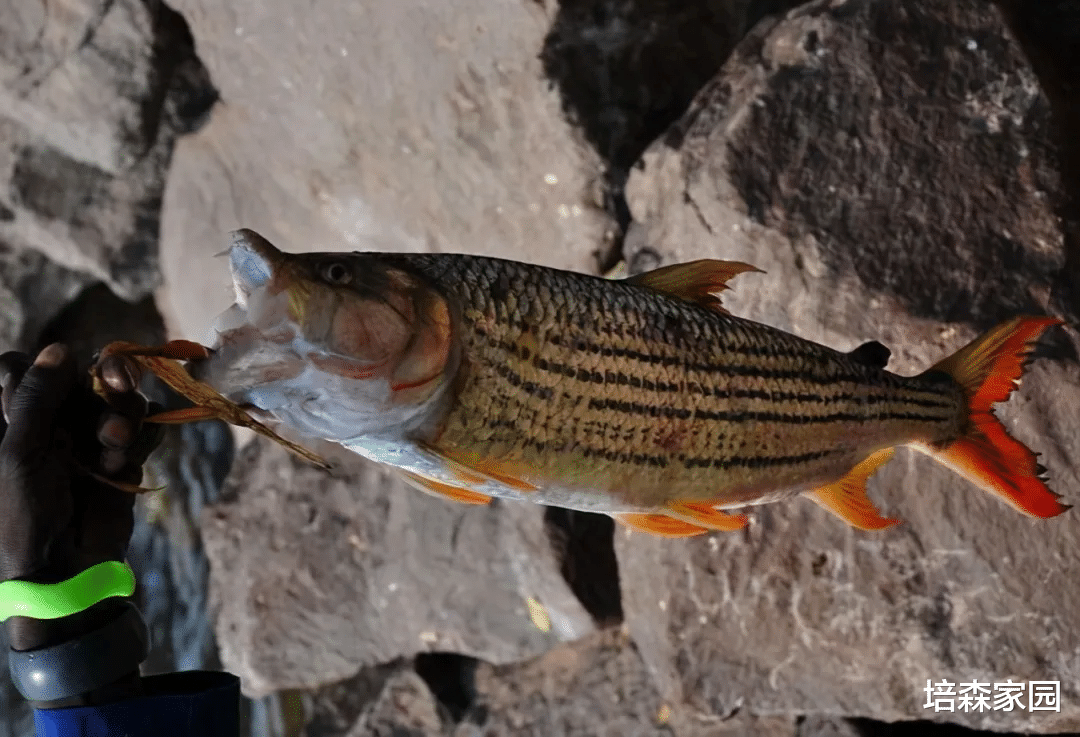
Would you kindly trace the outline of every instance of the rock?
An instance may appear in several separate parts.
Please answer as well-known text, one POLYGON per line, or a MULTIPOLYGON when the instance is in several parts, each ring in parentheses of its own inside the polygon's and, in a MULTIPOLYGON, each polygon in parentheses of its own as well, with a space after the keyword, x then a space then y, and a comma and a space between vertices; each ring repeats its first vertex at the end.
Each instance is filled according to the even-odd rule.
POLYGON ((414 671, 404 670, 390 677, 376 700, 366 709, 352 729, 347 732, 347 737, 440 737, 446 734, 438 703, 425 682, 414 671))
POLYGON ((183 20, 155 0, 77 1, 53 8, 37 0, 12 3, 0 20, 0 171, 0 238, 18 248, 39 250, 58 263, 105 281, 120 295, 133 300, 144 296, 160 283, 156 260, 159 212, 165 172, 176 134, 192 127, 213 100, 213 92, 195 56, 183 20))
POLYGON ((752 0, 706 0, 702 2, 670 2, 666 0, 589 0, 558 4, 558 10, 544 42, 542 57, 546 75, 558 86, 568 118, 576 123, 616 176, 624 177, 648 145, 683 113, 697 91, 712 78, 746 31, 766 14, 797 4, 794 0, 759 2, 752 0))
POLYGON ((595 734, 605 737, 734 737, 750 733, 762 737, 795 737, 795 722, 791 719, 735 716, 724 721, 694 719, 665 705, 652 683, 642 661, 624 633, 613 627, 561 645, 534 659, 499 666, 477 661, 468 670, 466 684, 435 683, 416 663, 415 671, 400 663, 375 670, 367 669, 353 679, 316 691, 304 727, 307 734, 343 735, 385 735, 475 737, 556 737, 563 735, 595 734), (367 700, 350 730, 342 730, 340 717, 356 712, 357 696, 367 700), (449 687, 469 697, 469 704, 447 703, 441 693, 449 687))
POLYGON ((135 0, 76 0, 54 9, 42 0, 8 2, 0 34, 0 109, 72 159, 114 175, 130 168, 152 143, 156 122, 150 119, 160 114, 164 91, 154 63, 154 22, 160 3, 135 0))
POLYGON ((226 263, 210 257, 227 246, 226 231, 242 226, 253 228, 284 249, 294 251, 338 250, 455 251, 516 257, 596 273, 596 253, 615 232, 604 209, 601 162, 563 117, 557 92, 548 86, 539 56, 551 19, 541 3, 437 2, 385 0, 360 4, 338 0, 313 13, 292 3, 246 0, 226 6, 210 0, 183 0, 175 5, 190 23, 200 53, 224 99, 202 131, 179 142, 166 191, 161 261, 169 291, 161 300, 177 336, 203 338, 216 315, 233 301, 226 263))
POLYGON ((530 603, 532 617, 546 623, 560 640, 568 641, 577 639, 591 633, 597 625, 607 623, 601 615, 600 621, 594 621, 594 613, 588 610, 576 591, 572 589, 565 574, 565 563, 571 553, 552 539, 550 527, 546 524, 544 507, 530 504, 507 504, 500 507, 499 536, 499 548, 510 564, 520 599, 530 603))
POLYGON ((503 663, 542 653, 564 637, 589 626, 587 617, 573 610, 566 593, 556 590, 553 574, 535 575, 542 583, 531 587, 527 571, 519 577, 503 543, 506 512, 499 504, 480 508, 452 504, 410 489, 348 452, 326 443, 318 448, 342 465, 340 473, 332 477, 260 439, 240 452, 222 502, 203 513, 203 539, 211 565, 211 596, 219 608, 216 628, 225 667, 240 676, 246 694, 261 695, 273 690, 316 686, 349 677, 361 668, 426 651, 449 651, 503 663), (553 627, 545 634, 531 622, 525 596, 540 597, 553 590, 553 627))
MULTIPOLYGON (((1077 324, 1080 296, 1064 277, 1067 227, 1056 208, 1065 200, 1045 95, 992 4, 942 0, 847 1, 809 3, 778 22, 759 25, 664 140, 654 145, 627 185, 635 225, 626 245, 632 266, 709 257, 748 261, 768 273, 741 275, 723 299, 731 311, 846 351, 875 338, 894 350, 890 371, 916 374, 999 320, 1024 312, 1053 312, 1077 324)), ((903 450, 870 483, 871 498, 907 524, 879 533, 856 532, 803 499, 757 508, 745 532, 680 542, 616 533, 627 623, 665 698, 720 717, 738 707, 754 715, 864 715, 883 720, 935 719, 988 729, 1050 732, 1080 729, 1078 612, 1066 572, 1080 565, 1080 520, 1074 512, 1046 522, 1026 519, 928 459, 903 450), (936 713, 924 707, 926 681, 1003 681, 1060 680, 1061 712, 936 713)), ((1012 433, 1042 454, 1054 488, 1074 503, 1080 484, 1080 378, 1075 331, 1056 331, 1018 394, 997 412, 1012 433)))
POLYGON ((54 263, 40 253, 12 248, 0 237, 0 340, 0 345, 6 350, 30 351, 35 349, 39 334, 49 320, 53 318, 92 281, 87 275, 72 271, 54 263))
POLYGON ((800 721, 795 737, 862 737, 862 732, 852 720, 836 717, 811 716, 800 721))
POLYGON ((785 719, 760 720, 736 717, 725 722, 696 720, 661 699, 639 655, 624 633, 615 627, 557 647, 546 654, 524 663, 499 666, 479 663, 475 678, 476 702, 453 734, 457 737, 517 735, 563 735, 592 734, 614 736, 674 735, 678 737, 733 737, 744 733, 769 737, 794 737, 794 721, 785 719))

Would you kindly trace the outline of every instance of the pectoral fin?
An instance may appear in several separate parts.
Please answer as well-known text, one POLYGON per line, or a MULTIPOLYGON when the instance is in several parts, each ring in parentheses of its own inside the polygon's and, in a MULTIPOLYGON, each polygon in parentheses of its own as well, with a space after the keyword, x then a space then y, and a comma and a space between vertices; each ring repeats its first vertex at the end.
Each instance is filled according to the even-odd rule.
POLYGON ((736 531, 746 526, 748 522, 748 516, 741 514, 729 514, 713 508, 710 504, 701 502, 673 502, 667 505, 667 514, 686 522, 712 530, 727 531, 736 531))
POLYGON ((159 412, 146 418, 146 421, 159 424, 181 424, 218 418, 218 414, 213 408, 201 407, 198 406, 189 408, 159 412))
POLYGON ((491 500, 490 496, 463 488, 447 484, 423 477, 408 471, 402 471, 402 475, 409 484, 422 491, 446 499, 461 503, 479 505, 488 504, 491 500))
POLYGON ((662 514, 643 514, 625 513, 612 515, 616 521, 632 529, 663 537, 678 538, 695 536, 710 532, 707 528, 702 527, 662 514))
POLYGON ((521 476, 529 470, 522 465, 504 462, 498 459, 486 458, 475 455, 444 450, 430 445, 424 445, 425 450, 441 459, 443 463, 450 467, 461 480, 467 483, 476 484, 492 481, 496 481, 519 491, 535 491, 538 487, 522 479, 521 476))
POLYGON ((884 529, 900 523, 900 519, 884 518, 866 495, 866 482, 876 469, 889 460, 894 452, 891 448, 875 452, 853 468, 846 476, 836 482, 807 493, 810 499, 858 529, 865 530, 884 529))
POLYGON ((625 279, 627 283, 643 286, 668 295, 728 314, 727 310, 722 307, 720 299, 716 294, 729 288, 727 282, 739 274, 753 271, 765 273, 751 265, 739 262, 704 259, 691 262, 667 266, 625 279))

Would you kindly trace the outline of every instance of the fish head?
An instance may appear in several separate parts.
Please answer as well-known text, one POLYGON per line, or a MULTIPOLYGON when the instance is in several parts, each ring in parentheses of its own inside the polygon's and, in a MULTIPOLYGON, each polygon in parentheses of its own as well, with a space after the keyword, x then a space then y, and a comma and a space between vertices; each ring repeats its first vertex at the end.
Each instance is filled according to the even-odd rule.
POLYGON ((214 327, 214 355, 196 368, 196 375, 235 402, 254 405, 301 434, 340 442, 375 432, 390 433, 412 429, 423 423, 446 389, 454 365, 454 327, 447 299, 425 279, 370 253, 285 253, 252 230, 236 230, 228 253, 236 302, 219 317, 214 327))

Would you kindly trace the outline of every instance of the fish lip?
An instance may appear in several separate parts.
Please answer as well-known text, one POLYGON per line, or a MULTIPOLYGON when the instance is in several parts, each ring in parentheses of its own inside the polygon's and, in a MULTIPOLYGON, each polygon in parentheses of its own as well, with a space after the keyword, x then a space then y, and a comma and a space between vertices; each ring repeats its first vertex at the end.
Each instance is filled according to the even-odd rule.
POLYGON ((231 246, 228 252, 236 299, 236 303, 246 310, 248 297, 257 289, 267 287, 274 279, 285 259, 285 255, 266 239, 251 229, 239 229, 231 233, 231 246))

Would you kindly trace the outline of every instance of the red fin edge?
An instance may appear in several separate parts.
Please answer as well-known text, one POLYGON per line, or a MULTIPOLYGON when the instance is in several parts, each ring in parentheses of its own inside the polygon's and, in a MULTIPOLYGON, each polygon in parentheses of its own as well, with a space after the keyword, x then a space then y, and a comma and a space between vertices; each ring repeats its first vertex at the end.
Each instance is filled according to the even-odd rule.
POLYGON ((985 490, 997 496, 1022 513, 1039 518, 1054 517, 1069 509, 1045 484, 1035 453, 1013 437, 992 413, 992 405, 1005 400, 1017 386, 1026 361, 1040 336, 1050 327, 1062 324, 1061 320, 1048 317, 1018 317, 996 327, 936 365, 933 369, 948 372, 963 388, 968 400, 968 426, 963 436, 946 447, 915 446, 985 490))

